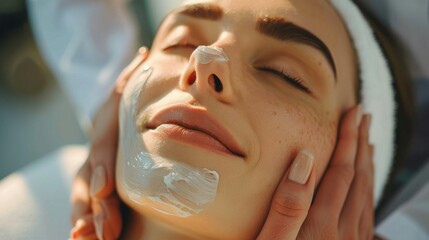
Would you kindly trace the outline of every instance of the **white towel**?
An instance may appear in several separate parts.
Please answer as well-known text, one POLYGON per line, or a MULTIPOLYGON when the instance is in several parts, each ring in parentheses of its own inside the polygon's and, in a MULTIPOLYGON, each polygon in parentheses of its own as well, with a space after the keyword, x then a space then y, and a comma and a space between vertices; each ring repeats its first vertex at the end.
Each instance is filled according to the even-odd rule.
POLYGON ((394 148, 395 114, 396 106, 394 98, 393 79, 387 62, 369 24, 357 6, 350 0, 331 0, 332 4, 337 10, 347 27, 354 44, 357 54, 360 73, 359 77, 361 81, 361 97, 363 106, 365 112, 372 114, 372 124, 370 130, 370 141, 375 147, 374 154, 375 180, 374 199, 376 205, 379 201, 388 177, 394 157, 394 148))

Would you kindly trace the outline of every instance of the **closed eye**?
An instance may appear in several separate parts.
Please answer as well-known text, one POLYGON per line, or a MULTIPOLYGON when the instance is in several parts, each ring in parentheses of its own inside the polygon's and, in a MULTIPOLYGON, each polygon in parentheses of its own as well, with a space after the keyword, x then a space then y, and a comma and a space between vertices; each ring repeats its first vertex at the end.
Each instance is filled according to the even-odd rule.
POLYGON ((181 49, 179 48, 186 49, 190 49, 194 50, 198 47, 197 46, 189 43, 176 43, 178 44, 174 44, 169 46, 165 48, 164 47, 164 51, 166 51, 176 49, 181 49))
POLYGON ((280 71, 270 67, 258 67, 257 69, 261 71, 267 72, 273 74, 283 80, 287 82, 298 89, 305 92, 305 93, 312 94, 312 93, 308 87, 306 87, 302 80, 300 78, 292 76, 288 74, 283 70, 280 71))

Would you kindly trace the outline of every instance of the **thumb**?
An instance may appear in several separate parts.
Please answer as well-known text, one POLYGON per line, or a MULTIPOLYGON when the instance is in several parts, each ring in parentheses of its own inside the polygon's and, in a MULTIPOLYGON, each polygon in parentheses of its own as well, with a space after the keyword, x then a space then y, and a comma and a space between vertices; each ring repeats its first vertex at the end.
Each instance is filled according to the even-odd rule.
POLYGON ((296 157, 290 169, 286 173, 279 185, 273 198, 269 214, 260 234, 257 240, 274 239, 296 239, 296 238, 309 210, 313 196, 315 187, 314 158, 311 152, 307 150, 302 150, 296 157))

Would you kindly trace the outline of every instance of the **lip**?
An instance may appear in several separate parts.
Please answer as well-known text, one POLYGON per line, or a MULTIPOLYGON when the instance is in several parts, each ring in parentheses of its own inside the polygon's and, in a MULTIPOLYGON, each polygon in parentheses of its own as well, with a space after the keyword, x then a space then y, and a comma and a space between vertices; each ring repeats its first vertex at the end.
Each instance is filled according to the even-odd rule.
POLYGON ((246 156, 228 130, 224 127, 204 109, 192 107, 184 104, 180 104, 167 107, 155 113, 149 120, 146 127, 153 130, 156 129, 162 125, 167 126, 171 126, 176 125, 176 127, 171 127, 168 131, 162 128, 166 134, 178 140, 205 148, 209 150, 217 152, 219 151, 238 156, 238 157, 243 158, 246 156))

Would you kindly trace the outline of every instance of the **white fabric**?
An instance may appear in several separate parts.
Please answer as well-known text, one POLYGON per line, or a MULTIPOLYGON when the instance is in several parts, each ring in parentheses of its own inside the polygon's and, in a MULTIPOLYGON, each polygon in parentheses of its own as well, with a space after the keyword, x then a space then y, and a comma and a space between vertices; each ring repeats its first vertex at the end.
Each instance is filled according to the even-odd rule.
POLYGON ((353 41, 357 54, 360 71, 361 87, 361 94, 364 111, 372 115, 372 122, 370 130, 370 141, 375 147, 374 153, 375 183, 374 196, 376 205, 379 200, 388 177, 393 159, 394 147, 395 113, 395 105, 393 83, 386 59, 383 55, 379 45, 376 41, 370 26, 354 3, 349 0, 331 0, 332 3, 343 18, 353 41))
POLYGON ((33 31, 40 49, 47 62, 69 96, 77 111, 81 125, 87 130, 90 126, 91 120, 96 111, 111 91, 117 76, 136 54, 138 42, 138 33, 136 24, 127 8, 127 1, 121 0, 71 0, 27 0, 30 17, 33 31))
POLYGON ((8 176, 0 182, 0 239, 9 240, 26 240, 30 239, 41 240, 49 240, 68 239, 71 230, 70 217, 70 211, 71 207, 70 202, 71 182, 78 169, 87 157, 87 149, 83 146, 68 146, 60 149, 37 161, 25 168, 8 176))

